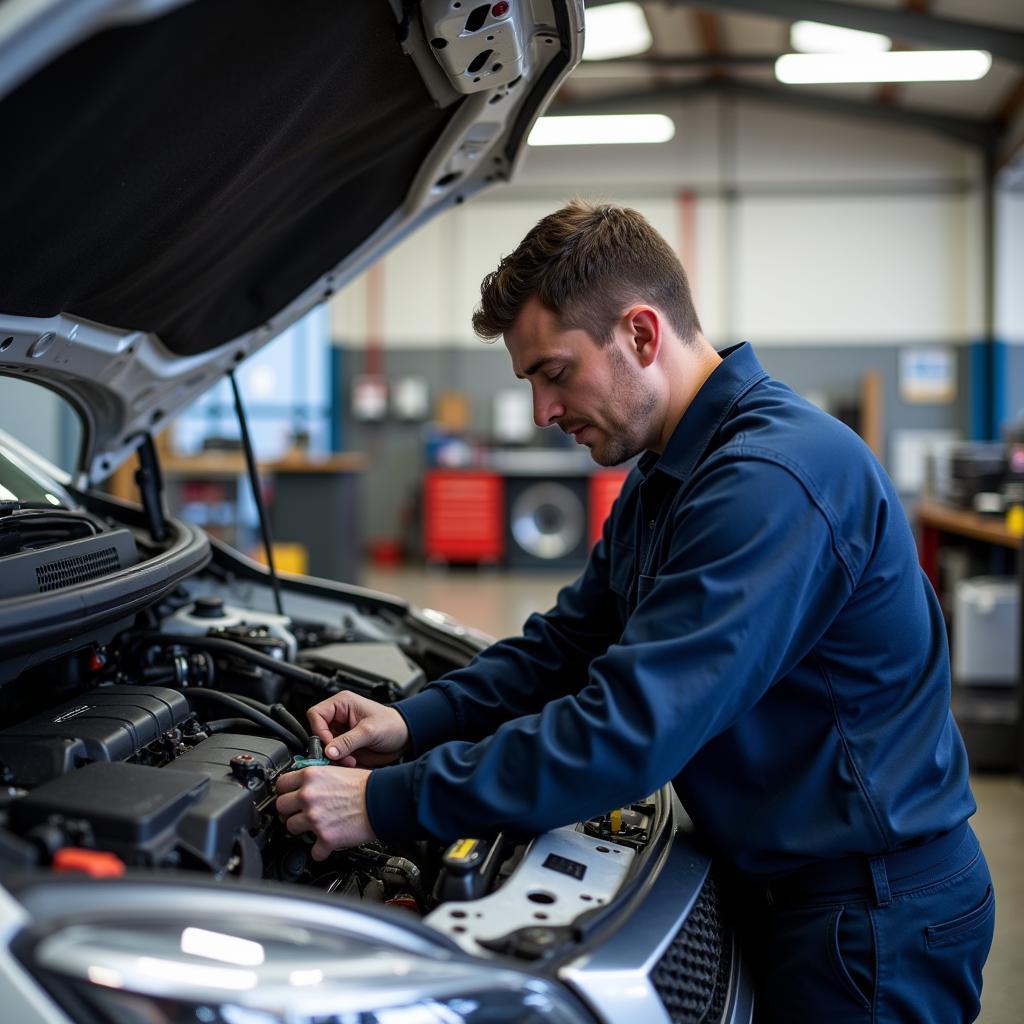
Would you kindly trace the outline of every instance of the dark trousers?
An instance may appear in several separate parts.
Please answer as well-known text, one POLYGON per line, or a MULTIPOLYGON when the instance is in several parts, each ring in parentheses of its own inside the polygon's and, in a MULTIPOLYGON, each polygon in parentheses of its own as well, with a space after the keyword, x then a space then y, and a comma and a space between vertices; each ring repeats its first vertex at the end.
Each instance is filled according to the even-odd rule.
POLYGON ((828 872, 816 869, 814 880, 792 879, 768 890, 747 890, 735 905, 742 941, 754 972, 757 1002, 755 1024, 966 1024, 979 1015, 983 967, 992 943, 995 911, 994 894, 987 864, 973 831, 964 825, 949 836, 937 859, 921 868, 927 856, 901 860, 899 854, 862 861, 865 883, 837 889, 828 885, 828 872))

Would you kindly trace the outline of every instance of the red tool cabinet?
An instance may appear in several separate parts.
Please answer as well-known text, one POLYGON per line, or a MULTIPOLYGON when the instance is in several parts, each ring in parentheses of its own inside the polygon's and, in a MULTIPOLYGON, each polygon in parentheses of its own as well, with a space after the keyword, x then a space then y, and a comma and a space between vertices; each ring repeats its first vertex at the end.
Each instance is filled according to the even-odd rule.
POLYGON ((601 538, 604 524, 628 474, 626 470, 613 470, 596 472, 589 480, 588 511, 588 530, 590 547, 594 546, 601 538))
POLYGON ((424 483, 424 554, 427 561, 499 563, 503 558, 505 550, 504 497, 504 480, 499 474, 489 472, 448 470, 431 470, 426 473, 424 483))

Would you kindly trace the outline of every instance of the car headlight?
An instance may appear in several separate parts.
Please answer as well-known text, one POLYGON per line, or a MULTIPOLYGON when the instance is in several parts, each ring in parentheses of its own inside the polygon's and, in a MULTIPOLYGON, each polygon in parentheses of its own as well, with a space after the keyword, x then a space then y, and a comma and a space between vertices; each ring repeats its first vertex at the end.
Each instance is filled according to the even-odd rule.
POLYGON ((202 915, 180 914, 153 920, 134 917, 68 922, 36 938, 20 957, 40 982, 74 1019, 93 1017, 118 1024, 184 1024, 435 1024, 480 1024, 511 1020, 528 1024, 578 1024, 587 1019, 565 993, 543 979, 486 963, 476 963, 441 947, 435 952, 397 947, 362 934, 246 914, 204 920, 202 915))

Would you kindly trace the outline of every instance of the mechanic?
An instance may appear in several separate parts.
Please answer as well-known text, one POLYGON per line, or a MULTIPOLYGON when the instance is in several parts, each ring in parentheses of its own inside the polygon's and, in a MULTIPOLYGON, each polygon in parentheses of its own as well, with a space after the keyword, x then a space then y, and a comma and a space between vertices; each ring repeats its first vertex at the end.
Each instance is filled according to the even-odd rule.
POLYGON ((948 1024, 975 1019, 994 920, 994 899, 987 864, 967 820, 974 811, 965 749, 949 711, 950 679, 945 626, 936 596, 920 569, 912 534, 893 486, 867 447, 852 431, 767 375, 746 342, 717 354, 702 334, 683 268, 661 236, 635 211, 577 201, 542 219, 485 280, 473 327, 482 338, 503 335, 515 373, 531 382, 537 425, 561 427, 606 467, 639 456, 581 577, 559 593, 554 609, 528 619, 522 636, 495 643, 472 662, 391 708, 343 692, 311 708, 308 719, 338 766, 308 768, 282 778, 277 806, 291 833, 315 832, 314 857, 372 839, 481 836, 503 828, 536 833, 628 805, 671 781, 697 827, 731 871, 730 890, 756 978, 760 1020, 948 1024))

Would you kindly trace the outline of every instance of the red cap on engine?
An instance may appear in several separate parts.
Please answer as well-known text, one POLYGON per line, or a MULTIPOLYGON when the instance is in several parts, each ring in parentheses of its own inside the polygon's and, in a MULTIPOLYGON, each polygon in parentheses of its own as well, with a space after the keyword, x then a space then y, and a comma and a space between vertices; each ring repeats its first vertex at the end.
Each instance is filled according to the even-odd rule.
POLYGON ((57 851, 53 858, 52 866, 55 871, 64 872, 80 872, 94 878, 119 877, 125 874, 126 866, 122 860, 113 853, 74 847, 66 847, 57 851))

